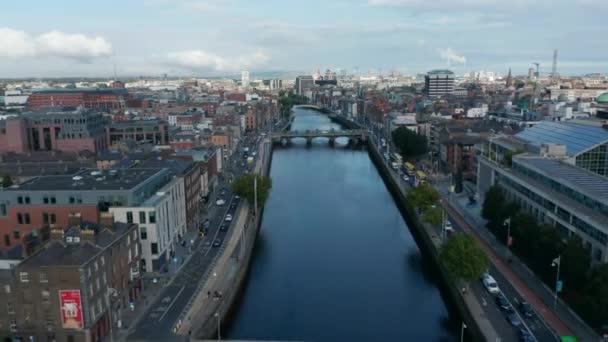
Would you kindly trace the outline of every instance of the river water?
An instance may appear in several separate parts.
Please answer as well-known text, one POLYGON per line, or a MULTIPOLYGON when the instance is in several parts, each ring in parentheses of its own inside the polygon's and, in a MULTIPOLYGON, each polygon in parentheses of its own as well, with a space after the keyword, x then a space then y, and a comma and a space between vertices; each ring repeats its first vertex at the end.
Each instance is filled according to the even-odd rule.
MULTIPOLYGON (((249 276, 240 301, 236 305, 227 333, 229 339, 248 339, 306 341, 456 341, 459 326, 449 314, 431 263, 423 257, 405 222, 366 151, 350 147, 340 139, 330 148, 327 139, 317 138, 309 148, 304 140, 295 140, 291 146, 275 147, 271 171, 273 188, 265 209, 261 228, 255 248, 249 276)), ((325 116, 312 110, 297 109, 293 130, 340 128, 325 116)))

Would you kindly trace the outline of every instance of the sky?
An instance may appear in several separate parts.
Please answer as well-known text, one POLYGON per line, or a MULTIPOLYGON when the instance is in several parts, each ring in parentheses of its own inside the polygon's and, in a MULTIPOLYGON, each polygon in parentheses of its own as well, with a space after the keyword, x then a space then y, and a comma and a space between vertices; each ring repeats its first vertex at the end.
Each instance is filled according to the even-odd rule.
POLYGON ((422 73, 435 68, 449 68, 459 73, 475 70, 488 70, 506 74, 510 67, 515 74, 525 74, 534 62, 541 62, 541 73, 550 73, 554 48, 558 50, 558 72, 563 74, 608 73, 608 0, 266 0, 21 0, 3 2, 0 12, 0 78, 81 76, 86 77, 112 77, 115 69, 118 77, 135 76, 217 76, 238 74, 240 70, 299 72, 309 74, 316 70, 342 70, 363 75, 395 71, 406 74, 422 73))

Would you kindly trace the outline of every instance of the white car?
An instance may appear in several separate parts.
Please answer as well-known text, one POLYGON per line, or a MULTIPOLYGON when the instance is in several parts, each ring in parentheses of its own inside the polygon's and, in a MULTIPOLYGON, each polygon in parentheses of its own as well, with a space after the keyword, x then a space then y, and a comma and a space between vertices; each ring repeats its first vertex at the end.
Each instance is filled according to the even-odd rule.
POLYGON ((452 231, 453 229, 453 227, 451 221, 447 220, 445 224, 445 230, 448 231, 452 231))
POLYGON ((494 278, 491 275, 487 274, 483 276, 482 281, 484 286, 489 293, 495 294, 500 292, 500 290, 497 283, 494 278))
POLYGON ((232 221, 232 217, 231 214, 227 214, 225 218, 225 221, 229 221, 228 222, 232 221))
POLYGON ((409 181, 409 177, 407 175, 403 174, 402 177, 403 181, 407 182, 409 181))
POLYGON ((221 206, 223 206, 225 203, 226 202, 222 199, 218 199, 216 202, 216 205, 221 206))

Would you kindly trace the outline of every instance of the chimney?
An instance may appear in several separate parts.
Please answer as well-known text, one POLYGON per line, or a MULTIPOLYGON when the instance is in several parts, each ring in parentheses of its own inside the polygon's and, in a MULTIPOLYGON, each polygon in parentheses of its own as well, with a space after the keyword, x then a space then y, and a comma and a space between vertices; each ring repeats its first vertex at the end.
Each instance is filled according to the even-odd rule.
POLYGON ((96 244, 96 234, 94 230, 90 229, 82 229, 80 233, 80 244, 82 245, 88 242, 92 244, 96 244))
POLYGON ((80 226, 82 223, 82 216, 80 212, 76 212, 78 213, 70 213, 68 216, 68 227, 80 226))
POLYGON ((64 231, 62 228, 59 227, 51 229, 50 235, 50 239, 53 240, 58 240, 63 241, 64 237, 64 231))
POLYGON ((100 212, 99 225, 103 228, 113 230, 114 228, 114 217, 113 213, 106 212, 102 212, 101 214, 100 212))

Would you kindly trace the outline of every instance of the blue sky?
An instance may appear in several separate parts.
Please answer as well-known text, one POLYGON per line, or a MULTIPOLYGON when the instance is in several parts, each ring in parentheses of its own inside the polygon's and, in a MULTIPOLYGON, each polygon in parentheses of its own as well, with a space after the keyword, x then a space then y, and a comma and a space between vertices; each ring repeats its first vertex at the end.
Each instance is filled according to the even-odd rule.
POLYGON ((550 72, 553 48, 559 49, 558 71, 567 74, 608 71, 608 22, 608 0, 310 0, 306 1, 274 0, 108 0, 101 1, 74 0, 22 0, 3 3, 0 13, 0 77, 85 76, 111 76, 115 64, 118 75, 176 75, 209 76, 235 73, 243 69, 254 71, 300 71, 309 73, 317 69, 345 69, 362 73, 396 70, 411 74, 449 65, 457 72, 472 70, 491 70, 505 73, 511 66, 516 74, 524 74, 533 62, 541 62, 541 72, 550 72))

